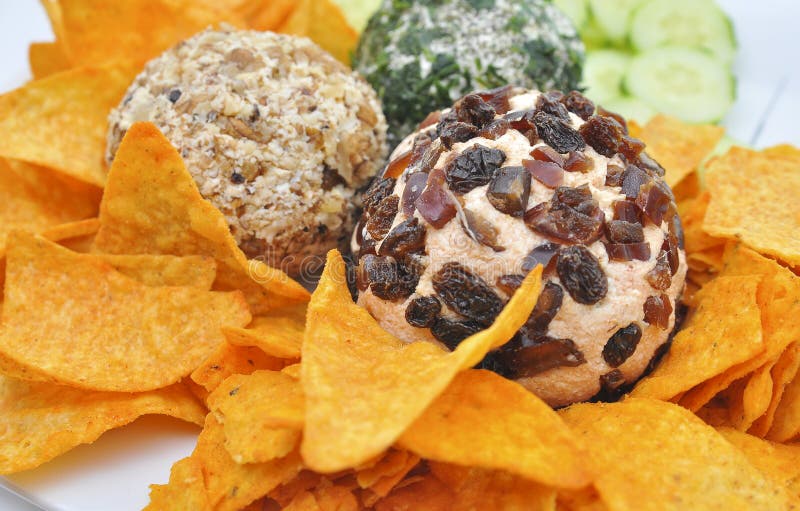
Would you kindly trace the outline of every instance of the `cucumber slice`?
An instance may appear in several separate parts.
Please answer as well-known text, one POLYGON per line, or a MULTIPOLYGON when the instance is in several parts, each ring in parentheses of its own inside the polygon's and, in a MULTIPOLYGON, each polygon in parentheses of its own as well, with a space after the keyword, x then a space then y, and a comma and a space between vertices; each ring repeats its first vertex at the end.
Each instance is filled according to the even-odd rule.
POLYGON ((620 114, 628 120, 633 120, 642 125, 648 122, 651 118, 657 114, 656 110, 648 104, 637 98, 625 96, 611 99, 604 102, 601 106, 607 110, 620 114))
POLYGON ((341 9, 348 21, 355 30, 360 33, 365 27, 368 20, 372 15, 381 5, 381 0, 333 0, 341 9))
POLYGON ((722 118, 733 103, 735 92, 735 81, 728 66, 707 52, 691 48, 677 47, 662 47, 643 52, 632 59, 625 77, 624 86, 631 95, 639 98, 659 111, 679 118, 687 122, 702 123, 716 122, 722 118))
POLYGON ((608 40, 618 45, 624 45, 627 41, 629 23, 635 10, 645 0, 589 0, 589 4, 592 12, 598 24, 604 31, 608 40))
POLYGON ((587 51, 605 49, 609 47, 609 42, 607 41, 607 37, 603 29, 598 24, 595 18, 590 13, 588 19, 584 25, 584 26, 579 29, 579 34, 585 45, 587 51))
POLYGON ((560 9, 570 18, 577 29, 581 29, 585 25, 588 20, 588 11, 587 0, 553 0, 553 4, 560 9))
POLYGON ((735 55, 736 45, 735 36, 731 22, 713 0, 671 0, 669 1, 651 1, 641 6, 634 14, 631 22, 630 35, 633 46, 640 50, 663 46, 675 45, 696 47, 707 50, 729 63, 735 55))
POLYGON ((584 67, 582 86, 586 88, 586 96, 596 103, 602 103, 610 99, 617 98, 623 94, 622 90, 623 80, 626 74, 631 57, 625 52, 614 50, 587 51, 584 67))

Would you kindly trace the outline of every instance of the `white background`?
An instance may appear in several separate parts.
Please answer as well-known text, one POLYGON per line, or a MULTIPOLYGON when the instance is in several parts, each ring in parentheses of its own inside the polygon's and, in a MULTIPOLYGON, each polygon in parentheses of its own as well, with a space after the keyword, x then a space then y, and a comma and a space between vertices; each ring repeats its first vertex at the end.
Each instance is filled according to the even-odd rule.
MULTIPOLYGON (((717 0, 734 20, 740 48, 736 63, 738 86, 738 100, 724 122, 733 138, 743 143, 759 147, 782 143, 800 144, 800 73, 797 66, 800 62, 799 37, 800 3, 796 0, 717 0)), ((103 469, 105 478, 94 475, 93 481, 117 487, 117 494, 121 499, 107 511, 137 509, 133 502, 146 501, 146 485, 137 487, 140 479, 155 483, 164 483, 168 475, 168 466, 147 466, 147 452, 162 453, 164 449, 174 453, 174 460, 191 449, 191 430, 172 422, 168 424, 154 423, 152 419, 146 419, 138 424, 107 434, 95 445, 82 447, 71 453, 62 468, 85 461, 103 469), (102 457, 96 454, 107 449, 129 449, 135 439, 147 445, 130 452, 141 461, 131 479, 127 478, 125 469, 108 462, 104 467, 102 457), (155 428, 168 428, 170 436, 160 441, 146 441, 155 428)), ((36 0, 0 0, 0 93, 18 87, 31 77, 26 56, 29 42, 54 40, 43 9, 36 0)), ((34 511, 39 510, 0 488, 0 511, 34 511)), ((81 489, 86 493, 80 507, 74 507, 74 511, 84 511, 90 507, 104 509, 90 505, 92 486, 81 489)), ((42 477, 52 486, 58 486, 59 476, 51 471, 42 477)), ((65 481, 62 485, 71 485, 74 481, 65 481)))

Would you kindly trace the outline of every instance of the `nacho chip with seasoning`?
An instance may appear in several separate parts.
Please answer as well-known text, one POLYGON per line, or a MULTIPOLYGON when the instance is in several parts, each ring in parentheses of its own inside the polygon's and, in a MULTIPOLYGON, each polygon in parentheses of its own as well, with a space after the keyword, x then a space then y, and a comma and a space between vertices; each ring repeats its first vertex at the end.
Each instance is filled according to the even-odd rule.
POLYGON ((429 473, 394 490, 388 497, 377 502, 375 506, 375 511, 453 511, 453 503, 456 497, 455 493, 444 483, 429 473))
POLYGON ((213 511, 208 499, 203 477, 202 466, 196 458, 188 457, 177 462, 171 467, 169 482, 165 485, 150 485, 150 503, 142 511, 162 511, 168 509, 182 509, 196 511, 213 511))
POLYGON ((747 457, 713 429, 689 411, 677 405, 656 400, 630 398, 618 403, 576 404, 559 412, 562 417, 584 441, 590 452, 586 462, 598 468, 595 484, 602 499, 610 511, 624 510, 661 511, 667 509, 700 511, 725 509, 747 511, 788 509, 791 498, 783 487, 764 475, 748 461, 747 457))
POLYGON ((773 388, 769 405, 765 413, 758 419, 755 422, 748 432, 753 435, 764 438, 772 426, 777 408, 782 400, 783 395, 787 386, 794 380, 800 368, 800 340, 791 344, 780 356, 771 369, 770 372, 773 382, 773 388))
POLYGON ((191 374, 191 380, 204 388, 209 392, 213 392, 227 377, 237 374, 249 374, 258 370, 281 370, 287 362, 268 355, 258 348, 249 346, 236 346, 226 342, 222 342, 191 374))
POLYGON ((800 376, 799 372, 792 381, 785 386, 780 401, 776 407, 771 427, 766 436, 769 440, 780 442, 786 442, 794 439, 800 435, 800 376))
POLYGON ((106 171, 103 159, 105 154, 107 117, 110 110, 118 104, 135 73, 136 69, 113 64, 104 66, 73 69, 31 82, 20 88, 0 96, 0 156, 24 161, 52 168, 79 181, 102 187, 105 182, 106 171))
POLYGON ((753 359, 764 351, 761 329, 761 315, 756 299, 756 291, 761 278, 757 276, 738 276, 734 277, 720 277, 710 282, 697 293, 698 307, 679 333, 675 337, 670 350, 653 372, 638 383, 630 394, 636 397, 646 397, 668 400, 689 389, 725 372, 736 365, 753 359))
POLYGON ((308 37, 340 61, 348 65, 358 40, 358 34, 350 25, 339 7, 329 0, 298 0, 293 10, 276 31, 282 33, 308 37))
POLYGON ((772 256, 793 266, 800 266, 800 237, 795 234, 800 231, 800 202, 791 190, 800 190, 800 174, 797 161, 734 146, 726 155, 716 158, 709 164, 706 177, 711 197, 702 227, 710 235, 738 240, 761 253, 772 256))
POLYGON ((365 507, 373 507, 381 498, 385 497, 405 478, 408 473, 418 465, 420 461, 419 457, 407 451, 395 449, 389 449, 384 456, 373 465, 366 468, 360 469, 356 472, 356 481, 359 487, 363 489, 361 500, 365 507))
POLYGON ((146 414, 163 414, 202 425, 206 411, 183 386, 178 384, 154 391, 139 393, 94 392, 49 383, 27 382, 0 376, 0 474, 8 474, 30 469, 40 465, 81 444, 92 443, 106 431, 123 426, 146 414))
POLYGON ((729 401, 729 425, 741 431, 748 431, 755 421, 765 413, 769 406, 773 389, 773 383, 770 372, 773 363, 766 363, 746 377, 741 379, 731 386, 729 401))
POLYGON ((215 258, 218 263, 216 290, 242 290, 253 313, 257 315, 273 309, 307 301, 309 294, 304 288, 281 271, 254 260, 248 261, 237 245, 222 214, 209 202, 203 199, 177 151, 154 125, 147 123, 137 123, 129 129, 118 151, 110 172, 100 212, 101 227, 95 241, 95 251, 120 254, 143 254, 204 255, 215 258))
POLYGON ((121 274, 100 258, 74 253, 42 238, 14 231, 8 239, 5 299, 0 336, 0 352, 7 363, 2 370, 27 379, 58 382, 86 389, 131 392, 143 391, 167 386, 186 376, 223 342, 221 327, 225 325, 242 326, 250 322, 250 315, 241 293, 206 292, 187 287, 149 287, 121 274))
POLYGON ((292 306, 277 309, 255 317, 247 328, 226 328, 224 332, 229 343, 240 346, 254 346, 274 357, 291 359, 300 358, 302 343, 305 327, 306 303, 299 303, 292 306))
POLYGON ((306 424, 301 450, 305 463, 312 469, 325 473, 356 466, 378 455, 388 448, 448 385, 459 371, 474 366, 492 349, 508 341, 529 316, 538 298, 541 285, 541 268, 533 270, 491 327, 464 340, 454 352, 449 353, 428 342, 404 343, 382 329, 366 310, 353 303, 346 282, 344 261, 338 252, 330 251, 323 275, 310 303, 302 353, 302 382, 306 399, 306 424))
POLYGON ((32 43, 29 47, 29 65, 34 79, 38 80, 46 77, 69 69, 71 65, 63 49, 58 43, 52 42, 47 42, 43 43, 32 43))
POLYGON ((459 374, 445 390, 401 436, 397 444, 426 459, 468 466, 503 470, 547 486, 574 489, 587 485, 591 480, 591 475, 584 467, 584 454, 572 432, 549 406, 520 385, 488 371, 469 370, 459 374))

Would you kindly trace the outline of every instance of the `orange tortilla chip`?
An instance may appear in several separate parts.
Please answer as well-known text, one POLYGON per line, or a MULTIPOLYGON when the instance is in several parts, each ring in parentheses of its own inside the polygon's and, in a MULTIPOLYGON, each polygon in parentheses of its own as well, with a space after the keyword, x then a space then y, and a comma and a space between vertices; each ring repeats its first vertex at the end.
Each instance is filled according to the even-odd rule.
POLYGON ((100 212, 101 227, 95 241, 95 250, 108 253, 127 254, 207 255, 218 261, 217 289, 224 290, 240 289, 244 293, 254 314, 262 314, 272 309, 307 301, 309 294, 304 288, 281 271, 254 260, 247 260, 232 236, 223 215, 210 203, 202 198, 177 151, 153 124, 137 123, 129 129, 120 146, 111 169, 100 212))
POLYGON ((182 385, 175 385, 154 391, 138 393, 92 392, 49 383, 27 382, 0 376, 0 474, 8 474, 30 469, 38 466, 81 444, 92 443, 106 431, 123 426, 146 414, 164 414, 201 425, 206 411, 182 385))
POLYGON ((719 277, 710 282, 697 293, 698 307, 675 338, 669 352, 651 374, 639 382, 630 394, 634 396, 668 400, 693 387, 723 373, 735 365, 751 360, 764 351, 760 312, 756 300, 756 291, 761 277, 755 276, 719 277))
POLYGON ((223 342, 191 374, 191 379, 209 392, 213 392, 227 377, 237 374, 249 374, 258 370, 279 370, 285 365, 285 361, 272 357, 255 347, 243 347, 231 345, 227 342, 223 342))
POLYGON ((760 367, 750 375, 740 381, 740 385, 736 386, 731 396, 730 409, 730 425, 741 431, 747 431, 757 419, 767 412, 770 402, 773 389, 773 383, 770 372, 772 364, 768 363, 760 367))
POLYGON ((113 65, 101 67, 89 67, 70 70, 35 81, 0 97, 0 156, 24 161, 53 168, 80 181, 98 186, 104 186, 106 172, 104 162, 106 139, 107 117, 111 109, 118 104, 135 73, 134 69, 113 65))
POLYGON ((109 264, 117 271, 145 285, 154 287, 163 286, 191 286, 205 291, 209 291, 216 275, 216 264, 213 259, 200 256, 187 256, 183 257, 156 255, 118 255, 98 254, 91 257, 101 260, 109 264))
POLYGON ((298 0, 294 9, 276 31, 282 33, 308 37, 344 64, 350 65, 351 56, 358 40, 358 34, 349 23, 339 7, 329 0, 298 0))
POLYGON ((776 407, 771 427, 766 437, 770 440, 778 442, 786 442, 794 439, 800 435, 800 373, 797 373, 792 381, 785 386, 780 401, 776 407))
POLYGON ((748 432, 753 435, 764 438, 772 426, 777 408, 782 399, 785 389, 793 380, 797 374, 800 367, 800 340, 790 345, 780 356, 770 371, 773 382, 773 389, 769 405, 764 415, 757 420, 755 422, 748 432))
POLYGON ((54 42, 45 42, 43 43, 32 43, 29 47, 29 63, 32 75, 36 81, 46 77, 69 69, 71 65, 66 55, 60 45, 54 42))
POLYGON ((584 454, 572 432, 548 405, 518 384, 487 371, 469 370, 459 374, 445 390, 409 428, 399 439, 399 445, 426 459, 479 468, 503 470, 547 486, 574 489, 587 485, 592 477, 584 468, 584 454))
POLYGON ((541 267, 533 270, 491 327, 464 340, 454 352, 448 353, 428 342, 404 343, 382 329, 366 310, 353 303, 345 279, 345 265, 340 253, 331 250, 323 275, 310 303, 303 347, 302 382, 306 398, 306 423, 301 451, 307 467, 323 473, 334 472, 359 465, 381 453, 394 443, 409 426, 448 385, 459 371, 475 366, 490 350, 507 342, 528 318, 538 298, 541 285, 541 267))
POLYGON ((559 413, 584 441, 590 452, 586 462, 597 468, 596 487, 609 510, 638 510, 691 509, 695 511, 728 509, 741 511, 788 509, 790 498, 782 487, 766 477, 748 462, 747 458, 714 430, 686 409, 673 404, 655 400, 630 398, 618 403, 576 404, 559 413))
POLYGON ((95 235, 99 229, 100 225, 99 219, 95 218, 80 220, 72 222, 61 224, 46 228, 39 233, 43 237, 51 241, 61 242, 60 241, 95 235))
POLYGON ((377 502, 374 511, 453 511, 452 505, 455 499, 455 494, 449 487, 431 474, 427 474, 423 477, 408 484, 400 486, 393 491, 388 497, 377 502))
POLYGON ((149 287, 119 273, 101 259, 74 253, 42 238, 14 231, 9 237, 4 307, 0 335, 0 352, 11 366, 12 375, 36 380, 53 381, 93 390, 133 392, 155 389, 175 383, 194 369, 223 341, 221 330, 222 325, 243 325, 249 323, 250 315, 240 293, 214 293, 186 287, 149 287))
POLYGON ((301 303, 296 305, 279 309, 254 317, 250 325, 246 328, 226 328, 224 332, 229 343, 240 346, 256 346, 273 357, 292 359, 300 358, 302 343, 305 327, 306 303, 301 303))
POLYGON ((277 371, 266 371, 260 370, 248 375, 233 375, 226 379, 208 398, 208 405, 223 425, 225 436, 225 448, 236 463, 257 463, 269 461, 286 456, 298 446, 304 421, 304 398, 300 383, 290 376, 277 371))
POLYGON ((210 26, 224 21, 239 26, 243 25, 235 14, 222 11, 208 4, 186 0, 129 0, 114 2, 103 0, 59 0, 61 8, 62 42, 71 61, 77 64, 91 64, 121 59, 140 64, 156 56, 181 41, 210 26))
POLYGON ((663 166, 666 172, 664 178, 668 185, 674 187, 696 171, 705 158, 709 155, 723 137, 725 132, 724 128, 714 125, 697 125, 687 124, 675 118, 659 114, 649 120, 638 135, 647 145, 646 152, 663 166))
POLYGON ((734 147, 725 155, 714 160, 708 167, 707 182, 712 196, 703 223, 704 230, 712 236, 724 237, 738 240, 760 252, 777 258, 793 266, 800 266, 800 236, 795 235, 800 231, 800 203, 797 199, 797 192, 800 188, 800 174, 797 162, 742 148, 734 147))
POLYGON ((150 504, 142 511, 161 511, 169 509, 180 509, 196 511, 213 511, 209 502, 203 479, 202 466, 196 458, 189 457, 176 462, 171 468, 169 483, 165 485, 150 485, 150 504))

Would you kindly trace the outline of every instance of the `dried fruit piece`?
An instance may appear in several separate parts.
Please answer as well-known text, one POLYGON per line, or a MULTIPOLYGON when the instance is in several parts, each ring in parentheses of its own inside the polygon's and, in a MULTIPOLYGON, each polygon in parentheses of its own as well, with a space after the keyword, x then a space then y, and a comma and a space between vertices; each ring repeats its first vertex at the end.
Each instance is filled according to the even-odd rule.
POLYGON ((623 154, 629 161, 635 161, 646 145, 643 142, 628 135, 626 131, 618 121, 611 117, 593 116, 578 129, 584 141, 602 155, 610 158, 619 153, 623 154))
POLYGON ((632 323, 627 326, 616 331, 609 339, 603 349, 602 354, 604 359, 609 366, 613 367, 617 367, 624 363, 635 351, 642 334, 641 328, 635 323, 632 323))
POLYGON ((400 198, 395 195, 390 195, 381 201, 370 216, 366 223, 365 227, 367 231, 374 240, 381 240, 388 233, 397 214, 400 198))
POLYGON ((564 170, 556 164, 547 161, 533 160, 523 160, 523 165, 530 175, 549 188, 555 188, 563 184, 564 176, 564 170))
POLYGON ((453 350, 466 338, 484 329, 485 325, 472 321, 455 321, 445 318, 438 318, 430 329, 432 335, 450 349, 453 350))
POLYGON ((678 242, 675 236, 668 233, 666 236, 661 248, 662 251, 666 252, 671 275, 675 275, 679 267, 679 251, 678 242))
POLYGON ((607 169, 605 181, 605 186, 621 186, 623 181, 624 167, 611 163, 607 164, 607 169))
POLYGON ((382 177, 396 179, 403 173, 410 163, 412 156, 412 151, 408 150, 400 154, 388 163, 383 173, 382 177))
POLYGON ((642 224, 642 217, 641 212, 634 202, 629 200, 624 200, 620 201, 615 201, 612 205, 614 213, 614 220, 619 220, 634 223, 642 224))
POLYGON ((585 245, 577 245, 562 248, 559 252, 556 266, 556 270, 562 285, 576 302, 587 305, 592 305, 598 302, 606 296, 608 289, 607 277, 602 269, 598 260, 585 245))
POLYGON ((519 111, 508 114, 503 118, 508 121, 511 128, 516 130, 523 134, 528 140, 531 145, 535 145, 537 143, 539 136, 535 121, 534 123, 535 110, 529 110, 525 111, 519 111))
POLYGON ((655 181, 651 181, 641 185, 636 201, 637 205, 644 213, 656 226, 660 226, 662 222, 671 211, 674 216, 676 208, 672 201, 672 195, 665 190, 664 186, 655 181))
POLYGON ((665 293, 657 296, 651 296, 647 298, 643 306, 644 318, 644 322, 664 330, 669 329, 669 322, 673 309, 669 298, 665 293))
POLYGON ((508 295, 512 295, 521 285, 526 275, 516 274, 510 274, 508 275, 503 275, 498 278, 496 282, 496 286, 502 291, 508 295))
POLYGON ((446 181, 452 191, 461 194, 465 194, 477 187, 488 184, 507 157, 504 152, 498 149, 488 148, 479 144, 475 144, 470 148, 465 150, 449 163, 444 169, 446 181))
POLYGON ((564 163, 564 159, 563 156, 550 147, 545 145, 540 145, 531 150, 530 156, 537 160, 554 163, 559 167, 563 167, 564 163))
POLYGON ((541 94, 538 98, 535 107, 536 111, 540 111, 548 114, 568 122, 570 121, 569 113, 566 107, 561 101, 564 95, 556 90, 541 94))
POLYGON ((445 187, 445 177, 444 172, 440 169, 434 169, 428 176, 427 185, 417 200, 415 204, 417 210, 427 222, 437 229, 441 228, 456 216, 457 211, 454 203, 454 199, 445 187))
POLYGON ((638 157, 637 163, 639 167, 646 171, 649 174, 654 177, 663 177, 665 174, 665 169, 645 152, 641 152, 638 157))
POLYGON ((376 178, 370 185, 362 197, 362 201, 365 213, 369 216, 373 214, 382 200, 392 194, 395 186, 395 178, 376 178))
POLYGON ((497 357, 506 367, 510 378, 520 378, 533 376, 557 367, 574 367, 586 363, 586 358, 571 339, 560 339, 544 336, 529 340, 524 340, 522 346, 502 349, 497 357))
POLYGON ((410 217, 414 214, 416 201, 422 193, 427 184, 428 174, 424 172, 413 172, 407 176, 401 200, 402 210, 405 216, 410 217))
POLYGON ((496 252, 504 251, 505 247, 502 246, 497 239, 498 233, 497 229, 488 221, 482 216, 468 209, 463 209, 465 223, 462 223, 462 225, 469 236, 480 244, 490 247, 496 252))
POLYGON ((570 172, 577 172, 586 173, 594 168, 594 164, 592 160, 586 156, 584 152, 580 151, 571 151, 563 165, 564 170, 570 172))
POLYGON ((667 290, 671 285, 672 274, 669 263, 669 257, 668 252, 662 249, 657 258, 654 268, 647 273, 645 277, 649 284, 655 289, 661 291, 667 290))
POLYGON ((433 141, 431 132, 423 132, 415 135, 412 145, 410 159, 408 163, 408 167, 412 166, 421 159, 433 141))
POLYGON ((493 121, 486 125, 479 131, 478 136, 484 138, 492 140, 496 140, 505 134, 511 127, 507 120, 501 118, 493 121))
POLYGON ((545 273, 554 271, 556 256, 560 248, 559 244, 547 242, 534 248, 523 260, 522 265, 522 270, 528 272, 530 271, 538 265, 542 264, 545 273))
POLYGON ((412 161, 409 165, 409 172, 419 172, 428 173, 433 169, 444 149, 444 146, 440 138, 432 141, 430 145, 428 145, 420 158, 412 161))
POLYGON ((449 119, 444 116, 437 126, 437 133, 445 148, 450 150, 455 143, 465 142, 477 136, 478 130, 474 125, 449 119))
POLYGON ((438 123, 441 119, 442 115, 441 111, 436 110, 428 114, 424 120, 418 125, 418 130, 423 130, 438 123))
POLYGON ((609 260, 622 262, 634 260, 646 261, 650 259, 651 252, 649 243, 643 242, 638 243, 604 243, 609 260))
POLYGON ((368 286, 377 297, 382 299, 391 300, 399 298, 397 286, 399 280, 399 274, 396 262, 393 257, 385 257, 370 255, 368 254, 361 258, 358 271, 359 280, 363 282, 367 282, 368 286))
POLYGON ((490 104, 485 102, 478 94, 468 94, 457 101, 453 107, 458 121, 474 125, 480 129, 493 120, 495 116, 495 110, 490 104))
POLYGON ((450 262, 443 265, 432 277, 432 282, 434 289, 439 297, 450 309, 459 314, 487 326, 491 324, 502 309, 503 303, 491 287, 481 278, 459 263, 450 262))
POLYGON ((534 122, 539 136, 550 146, 560 153, 566 153, 577 150, 582 150, 585 146, 584 140, 579 132, 573 129, 569 123, 555 116, 546 113, 538 110, 534 116, 534 122))
POLYGON ((597 202, 592 196, 588 184, 577 188, 563 187, 557 188, 550 203, 539 204, 525 213, 524 217, 526 224, 531 230, 556 241, 568 243, 589 243, 599 239, 602 233, 602 227, 605 217, 597 202))
POLYGON ((612 220, 606 223, 606 235, 609 241, 613 243, 640 243, 645 241, 643 228, 641 224, 620 220, 612 220))
POLYGON ((553 282, 547 282, 541 292, 538 301, 524 327, 529 334, 542 335, 546 333, 550 323, 560 309, 563 302, 564 291, 559 285, 553 282))
POLYGON ((510 100, 514 87, 510 85, 500 87, 484 91, 480 91, 475 93, 494 108, 495 112, 499 115, 505 115, 510 109, 510 100))
POLYGON ((621 396, 621 390, 625 382, 625 378, 622 372, 618 369, 615 369, 599 377, 601 389, 595 399, 599 401, 613 401, 619 399, 621 396))
POLYGON ((617 113, 607 110, 598 104, 597 109, 597 116, 604 117, 609 117, 615 120, 622 128, 625 134, 629 133, 627 122, 624 117, 617 113))
POLYGON ((646 173, 637 167, 632 165, 628 165, 622 174, 621 179, 622 192, 629 199, 635 200, 639 195, 640 189, 643 185, 652 181, 652 178, 646 173))
POLYGON ((595 104, 578 91, 571 91, 561 99, 562 104, 564 104, 567 110, 577 115, 586 122, 595 112, 595 104))
POLYGON ((437 298, 433 296, 422 296, 413 299, 406 308, 405 313, 406 320, 410 325, 421 328, 428 328, 432 327, 441 311, 441 304, 437 298))
POLYGON ((499 169, 490 183, 487 192, 487 199, 496 209, 513 217, 522 217, 527 206, 530 191, 531 181, 529 172, 524 167, 504 167, 499 169))
POLYGON ((418 218, 414 217, 399 223, 385 238, 381 244, 378 251, 380 255, 390 255, 395 258, 399 259, 409 254, 420 251, 425 248, 426 228, 419 224, 418 218))

